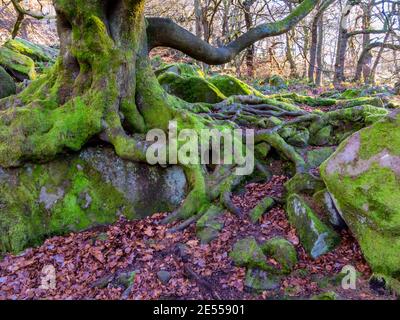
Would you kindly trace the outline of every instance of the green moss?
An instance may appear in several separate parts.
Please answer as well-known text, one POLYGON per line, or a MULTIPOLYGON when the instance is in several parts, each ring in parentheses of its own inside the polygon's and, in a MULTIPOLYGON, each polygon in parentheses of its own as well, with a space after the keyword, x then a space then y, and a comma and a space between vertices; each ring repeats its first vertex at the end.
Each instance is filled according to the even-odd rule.
POLYGON ((122 194, 111 185, 104 182, 98 172, 79 159, 69 161, 57 160, 47 165, 26 165, 21 171, 13 185, 8 180, 7 173, 3 173, 3 179, 0 179, 0 252, 8 251, 17 252, 29 246, 38 245, 47 237, 51 235, 58 235, 81 230, 98 225, 108 224, 117 220, 118 216, 122 214, 129 218, 134 218, 135 214, 122 194))
POLYGON ((227 97, 238 95, 254 95, 260 97, 265 97, 262 93, 236 78, 228 75, 217 75, 207 79, 211 83, 215 86, 227 97))
POLYGON ((364 129, 360 131, 360 135, 362 147, 359 154, 362 159, 368 159, 386 149, 393 155, 400 155, 400 132, 399 128, 400 124, 400 113, 393 119, 389 119, 385 121, 378 122, 374 125, 370 127, 364 129))
POLYGON ((309 168, 317 168, 333 154, 335 150, 335 148, 331 147, 323 147, 325 148, 320 148, 311 150, 307 152, 306 156, 307 160, 307 164, 309 168))
POLYGON ((35 64, 33 60, 27 56, 21 54, 10 49, 6 47, 0 47, 0 65, 9 70, 16 73, 21 76, 27 79, 34 80, 36 77, 35 64))
POLYGON ((262 215, 274 205, 274 200, 270 197, 264 197, 249 213, 249 215, 252 222, 255 223, 262 217, 262 215))
POLYGON ((163 66, 157 70, 156 69, 155 73, 157 77, 167 72, 182 76, 194 76, 202 78, 206 78, 204 73, 199 66, 191 64, 183 63, 174 63, 172 64, 168 64, 163 66))
POLYGON ((296 194, 292 194, 287 201, 287 212, 290 222, 296 229, 301 242, 308 254, 314 259, 334 249, 340 241, 340 237, 330 228, 322 222, 300 196, 296 194))
POLYGON ((292 135, 287 139, 288 143, 292 145, 300 148, 304 148, 309 144, 310 134, 308 130, 306 129, 300 129, 302 130, 298 130, 292 135))
POLYGON ((338 300, 338 296, 335 292, 331 291, 327 292, 325 292, 318 295, 316 295, 310 298, 310 300, 338 300))
POLYGON ((340 96, 341 99, 352 99, 360 97, 362 94, 362 90, 360 89, 348 89, 344 91, 340 96))
POLYGON ((310 139, 310 144, 312 145, 319 146, 323 146, 331 143, 333 138, 332 136, 333 128, 331 125, 327 125, 318 130, 315 134, 312 133, 310 139))
POLYGON ((325 185, 323 181, 318 179, 307 173, 298 173, 292 178, 284 184, 286 190, 288 195, 295 193, 308 193, 312 194, 319 190, 325 189, 325 185))
POLYGON ((167 72, 158 77, 159 82, 162 86, 167 92, 184 100, 188 102, 194 103, 198 102, 215 103, 220 102, 226 99, 226 96, 215 86, 203 78, 195 76, 180 76, 173 73, 167 72))
POLYGON ((262 249, 265 254, 269 257, 273 258, 280 264, 282 273, 289 274, 294 268, 297 263, 297 253, 294 247, 290 242, 283 238, 276 237, 276 238, 271 239, 266 242, 262 245, 262 249))
POLYGON ((288 94, 283 94, 275 95, 275 98, 279 100, 283 100, 288 99, 292 100, 292 101, 300 104, 304 104, 308 106, 315 107, 332 106, 336 104, 338 100, 328 98, 316 97, 300 95, 296 93, 286 93, 288 94))
POLYGON ((375 272, 381 273, 389 275, 400 276, 400 259, 397 253, 400 247, 400 238, 396 236, 400 229, 400 203, 398 193, 400 186, 399 178, 388 168, 381 168, 376 164, 372 164, 370 168, 365 172, 355 177, 324 176, 329 190, 334 196, 347 224, 359 242, 366 259, 375 272))
POLYGON ((254 148, 255 153, 256 157, 260 159, 264 159, 266 158, 268 154, 271 149, 271 146, 268 144, 264 142, 257 144, 254 148))
POLYGON ((0 99, 7 97, 16 93, 16 87, 15 83, 10 75, 0 66, 0 99))
POLYGON ((253 268, 258 268, 263 270, 270 271, 274 268, 267 264, 266 257, 263 252, 261 248, 257 243, 254 237, 249 237, 237 241, 229 255, 230 257, 237 266, 243 266, 253 268))
POLYGON ((272 75, 269 79, 269 85, 273 87, 275 87, 279 89, 286 89, 288 87, 287 84, 287 83, 281 76, 277 75, 272 75))
POLYGON ((396 160, 399 155, 400 136, 398 134, 399 116, 391 117, 376 123, 372 126, 364 129, 341 145, 334 155, 321 166, 321 173, 330 193, 334 196, 335 203, 347 224, 359 242, 366 259, 374 271, 396 278, 400 278, 400 258, 398 254, 400 247, 400 200, 399 196, 400 184, 400 179, 398 175, 398 166, 396 160), (347 162, 339 161, 342 154, 346 155, 347 162), (379 155, 381 152, 385 152, 385 156, 379 155), (353 170, 359 166, 360 170, 353 170))
MULTIPOLYGON (((53 55, 49 55, 51 54, 45 50, 40 46, 26 40, 19 38, 14 39, 10 39, 3 45, 7 48, 13 51, 24 55, 29 57, 35 61, 48 62, 54 62, 54 56, 57 52, 53 50, 53 55)), ((46 50, 50 52, 50 49, 46 50)))

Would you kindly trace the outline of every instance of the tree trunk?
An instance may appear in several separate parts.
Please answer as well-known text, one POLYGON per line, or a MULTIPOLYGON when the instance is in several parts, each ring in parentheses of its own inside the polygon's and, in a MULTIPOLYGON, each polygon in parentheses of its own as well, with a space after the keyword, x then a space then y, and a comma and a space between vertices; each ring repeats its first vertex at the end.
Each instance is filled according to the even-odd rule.
POLYGON ((322 85, 322 80, 323 60, 323 56, 322 58, 323 52, 324 31, 324 25, 323 14, 322 14, 318 22, 318 42, 316 56, 317 56, 316 61, 316 66, 317 64, 316 71, 316 78, 315 83, 318 87, 322 85))
MULTIPOLYGON (((374 0, 370 0, 366 6, 363 9, 362 26, 363 30, 367 30, 371 28, 371 15, 374 2, 374 0)), ((369 53, 365 58, 363 62, 362 71, 364 81, 365 81, 369 78, 371 70, 372 56, 369 51, 369 53)), ((370 43, 371 37, 369 33, 364 33, 363 35, 362 42, 362 46, 364 50, 370 43)))
MULTIPOLYGON (((254 57, 255 49, 254 45, 252 45, 247 48, 245 57, 248 77, 253 78, 254 76, 254 57)), ((250 11, 251 7, 254 2, 254 0, 250 0, 244 2, 243 6, 246 29, 248 31, 252 28, 253 24, 253 21, 252 16, 250 11)))
POLYGON ((345 73, 344 75, 345 62, 347 46, 348 38, 348 21, 351 10, 353 6, 348 0, 344 8, 340 19, 337 46, 336 56, 334 78, 334 83, 336 86, 340 84, 345 81, 345 73))
POLYGON ((311 28, 311 41, 309 53, 309 64, 308 75, 308 79, 310 83, 314 83, 314 78, 316 62, 316 57, 318 38, 318 27, 319 15, 316 15, 313 20, 313 22, 311 28))
POLYGON ((53 70, 25 90, 21 96, 20 103, 23 107, 13 114, 13 121, 0 134, 1 149, 0 164, 6 167, 19 165, 23 159, 46 160, 65 150, 79 150, 88 140, 97 135, 102 139, 114 145, 116 151, 120 156, 140 161, 145 161, 144 146, 128 136, 123 128, 128 128, 134 132, 144 132, 146 128, 159 127, 166 130, 171 111, 168 105, 171 99, 164 93, 151 69, 148 54, 144 13, 144 0, 128 0, 108 1, 94 0, 82 2, 77 0, 66 1, 54 0, 57 16, 57 26, 60 39, 60 57, 53 70), (24 123, 25 130, 17 130, 20 123, 24 123), (42 105, 37 101, 47 101, 42 105), (33 102, 36 108, 30 107, 33 102))

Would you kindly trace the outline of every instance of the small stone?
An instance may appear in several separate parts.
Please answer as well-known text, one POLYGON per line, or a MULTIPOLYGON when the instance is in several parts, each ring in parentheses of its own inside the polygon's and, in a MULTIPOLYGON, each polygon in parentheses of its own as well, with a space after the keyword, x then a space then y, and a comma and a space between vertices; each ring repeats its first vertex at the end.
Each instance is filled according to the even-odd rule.
POLYGON ((163 284, 167 284, 171 278, 171 276, 170 272, 162 270, 158 272, 157 271, 157 276, 158 278, 163 284))

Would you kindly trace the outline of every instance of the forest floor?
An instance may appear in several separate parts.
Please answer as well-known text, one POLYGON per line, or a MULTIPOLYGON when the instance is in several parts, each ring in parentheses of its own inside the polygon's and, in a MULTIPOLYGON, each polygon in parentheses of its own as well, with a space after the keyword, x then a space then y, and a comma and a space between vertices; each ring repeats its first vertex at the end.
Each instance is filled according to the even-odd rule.
POLYGON ((341 299, 395 299, 387 293, 371 289, 368 280, 371 273, 354 238, 346 230, 341 233, 342 240, 340 245, 333 251, 315 260, 308 257, 298 239, 295 230, 290 226, 283 208, 277 205, 256 224, 249 221, 246 214, 252 208, 266 195, 281 196, 283 191, 283 184, 288 178, 277 174, 269 183, 249 183, 243 192, 234 196, 234 202, 244 211, 244 216, 239 218, 227 212, 224 216, 224 227, 217 239, 206 245, 199 244, 194 225, 183 231, 172 233, 167 232, 173 225, 163 225, 159 223, 166 214, 160 212, 143 220, 129 221, 122 218, 111 226, 50 238, 40 247, 28 249, 18 256, 6 255, 0 262, 0 299, 265 299, 307 299, 316 294, 332 291, 341 299), (280 287, 275 290, 253 293, 248 291, 245 286, 245 268, 235 267, 228 255, 236 241, 247 236, 253 236, 261 242, 276 236, 283 236, 295 245, 299 260, 293 272, 281 281, 280 287), (335 280, 345 265, 353 265, 359 273, 356 289, 343 290, 340 281, 335 280), (40 288, 43 276, 43 267, 47 265, 54 266, 56 273, 56 289, 46 289, 40 288), (161 282, 158 272, 167 270, 167 277, 161 282), (127 275, 131 276, 131 282, 127 281, 127 275))

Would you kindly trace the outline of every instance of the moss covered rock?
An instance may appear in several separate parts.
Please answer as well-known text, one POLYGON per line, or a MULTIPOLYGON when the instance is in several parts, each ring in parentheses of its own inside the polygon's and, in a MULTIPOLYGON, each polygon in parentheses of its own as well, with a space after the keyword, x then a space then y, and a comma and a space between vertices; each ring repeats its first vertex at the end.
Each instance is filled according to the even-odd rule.
POLYGON ((322 165, 321 174, 334 201, 342 216, 358 241, 366 259, 375 272, 385 274, 396 278, 400 277, 400 143, 400 115, 398 109, 385 119, 354 134, 340 146, 333 156, 322 165))
POLYGON ((334 249, 340 241, 340 239, 336 232, 322 222, 307 204, 302 197, 296 194, 292 194, 287 200, 287 212, 290 222, 296 229, 301 242, 308 254, 314 259, 334 249))
POLYGON ((35 61, 46 62, 54 62, 58 54, 58 50, 43 46, 38 45, 24 39, 18 38, 13 39, 9 39, 4 45, 4 47, 29 57, 35 61))
POLYGON ((254 88, 248 85, 242 81, 234 77, 227 75, 215 75, 207 80, 214 85, 227 97, 237 95, 253 95, 261 97, 265 96, 260 92, 254 88))
POLYGON ((278 89, 285 89, 288 87, 287 83, 281 76, 277 75, 274 75, 270 77, 268 81, 269 85, 278 89))
POLYGON ((257 222, 267 210, 269 210, 274 204, 274 200, 270 197, 264 197, 249 213, 250 218, 253 223, 257 222))
POLYGON ((113 150, 106 148, 88 148, 75 155, 65 156, 46 164, 27 164, 20 168, 14 169, 0 169, 0 251, 10 251, 17 252, 28 246, 40 244, 47 236, 82 230, 90 227, 112 223, 117 220, 119 216, 123 215, 130 219, 143 217, 156 212, 170 211, 176 208, 185 197, 186 181, 183 170, 178 167, 171 167, 164 169, 122 160, 114 154, 113 150))
POLYGON ((10 75, 0 66, 0 99, 12 95, 16 93, 16 86, 14 81, 10 75))
POLYGON ((236 266, 241 266, 253 268, 257 268, 269 271, 273 269, 268 263, 267 265, 266 257, 254 237, 249 237, 237 241, 229 255, 234 262, 236 266))
POLYGON ((222 208, 215 206, 211 206, 203 216, 197 221, 196 226, 196 233, 200 240, 202 244, 208 243, 217 238, 220 231, 223 228, 224 224, 221 218, 224 212, 222 208))
POLYGON ((273 258, 280 264, 282 273, 289 274, 294 268, 297 263, 297 254, 295 249, 292 243, 283 238, 277 237, 267 241, 262 245, 262 249, 265 254, 269 257, 273 258))
POLYGON ((318 167, 325 161, 334 153, 335 149, 334 147, 324 147, 320 148, 307 151, 306 156, 306 163, 308 168, 316 168, 318 167))
POLYGON ((9 73, 13 75, 16 79, 21 81, 27 79, 34 80, 36 77, 35 64, 33 60, 27 56, 3 46, 0 49, 0 66, 4 67, 9 73))
POLYGON ((158 77, 158 81, 167 92, 184 100, 191 103, 201 102, 210 103, 217 103, 222 101, 226 99, 226 96, 215 86, 202 77, 196 76, 177 75, 176 73, 167 72, 162 74, 158 77))
POLYGON ((288 143, 296 147, 304 148, 305 147, 309 144, 310 135, 308 130, 306 129, 300 129, 302 130, 297 130, 293 135, 288 138, 288 143))
POLYGON ((340 212, 338 211, 330 194, 326 189, 318 191, 313 195, 313 199, 317 205, 323 209, 327 219, 326 220, 333 226, 337 229, 343 229, 347 227, 346 224, 341 216, 340 212))
POLYGON ((191 64, 181 63, 175 63, 171 64, 163 65, 162 67, 155 71, 155 75, 159 76, 165 73, 173 73, 180 76, 194 76, 198 77, 205 78, 205 74, 204 73, 199 66, 191 64))
POLYGON ((325 188, 324 182, 322 180, 315 177, 308 173, 298 173, 288 181, 284 185, 286 190, 289 195, 293 193, 308 193, 313 194, 318 191, 325 188))
POLYGON ((333 138, 332 136, 333 128, 331 125, 327 125, 323 127, 312 133, 309 141, 311 145, 319 146, 323 146, 327 145, 331 143, 333 138))

